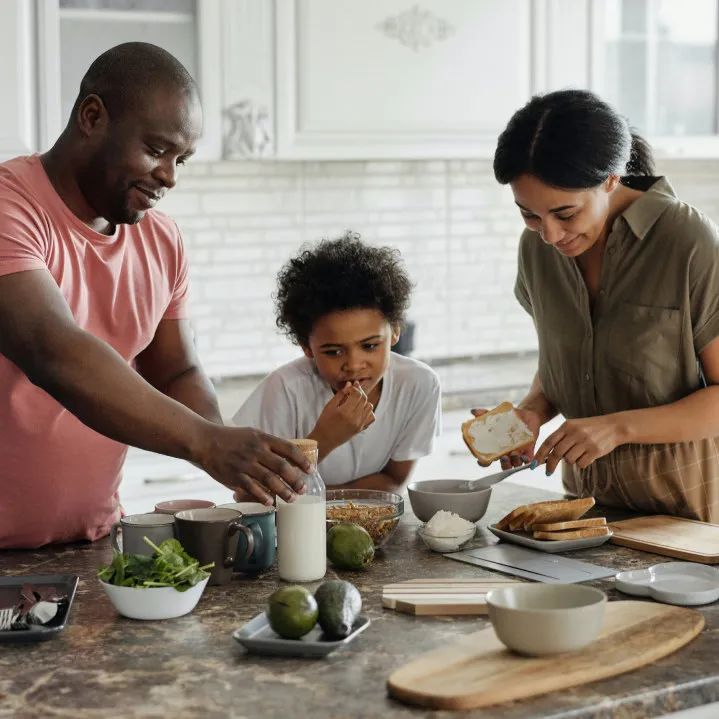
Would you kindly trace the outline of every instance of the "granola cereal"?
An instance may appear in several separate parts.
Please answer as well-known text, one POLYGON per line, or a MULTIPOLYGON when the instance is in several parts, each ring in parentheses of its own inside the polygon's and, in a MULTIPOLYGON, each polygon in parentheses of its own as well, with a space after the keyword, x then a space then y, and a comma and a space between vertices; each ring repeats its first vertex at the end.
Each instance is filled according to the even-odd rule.
POLYGON ((357 504, 349 500, 344 504, 327 505, 327 520, 332 523, 339 522, 350 522, 362 526, 371 536, 376 546, 380 546, 398 524, 400 518, 395 516, 395 508, 390 505, 379 505, 357 504))

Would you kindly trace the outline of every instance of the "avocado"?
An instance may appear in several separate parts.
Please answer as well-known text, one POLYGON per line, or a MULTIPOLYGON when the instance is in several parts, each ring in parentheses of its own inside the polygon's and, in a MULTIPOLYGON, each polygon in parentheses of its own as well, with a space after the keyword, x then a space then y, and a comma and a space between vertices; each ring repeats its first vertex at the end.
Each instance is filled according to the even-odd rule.
POLYGON ((337 568, 342 569, 360 570, 366 568, 372 561, 374 557, 374 543, 368 532, 362 527, 356 524, 343 522, 332 526, 327 534, 327 557, 337 568))
POLYGON ((314 595, 318 605, 319 613, 318 621, 323 631, 330 639, 342 639, 349 635, 362 607, 362 599, 359 591, 352 583, 340 580, 330 580, 323 583, 316 591, 314 595))
POLYGON ((279 589, 272 594, 269 599, 267 615, 271 628, 280 636, 287 639, 299 639, 313 629, 318 620, 318 605, 313 595, 304 587, 297 585, 291 585, 279 589))

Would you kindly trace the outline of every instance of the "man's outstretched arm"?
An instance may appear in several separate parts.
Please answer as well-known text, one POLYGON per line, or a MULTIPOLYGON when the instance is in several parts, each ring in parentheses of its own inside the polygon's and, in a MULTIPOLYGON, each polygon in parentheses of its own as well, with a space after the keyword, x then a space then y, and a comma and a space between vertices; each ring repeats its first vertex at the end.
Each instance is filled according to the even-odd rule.
POLYGON ((129 366, 111 346, 78 327, 57 284, 47 270, 29 270, 0 277, 0 352, 17 365, 33 383, 47 392, 92 429, 120 442, 187 460, 199 465, 218 481, 231 489, 247 491, 260 501, 271 503, 273 493, 289 499, 292 495, 291 489, 299 490, 303 484, 297 468, 308 465, 301 453, 289 443, 253 429, 218 426, 154 387, 129 366))

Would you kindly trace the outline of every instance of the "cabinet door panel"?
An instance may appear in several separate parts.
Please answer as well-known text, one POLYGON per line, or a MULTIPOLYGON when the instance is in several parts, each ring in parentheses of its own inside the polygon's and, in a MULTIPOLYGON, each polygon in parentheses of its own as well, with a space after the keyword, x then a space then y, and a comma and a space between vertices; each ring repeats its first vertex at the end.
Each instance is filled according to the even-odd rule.
POLYGON ((497 134, 509 117, 531 94, 530 2, 526 0, 431 0, 416 6, 406 0, 299 0, 277 4, 277 135, 279 156, 346 157, 397 156, 476 156, 491 153, 497 134))
POLYGON ((42 0, 38 6, 39 67, 38 78, 41 105, 40 118, 40 144, 44 150, 52 145, 67 121, 83 76, 94 59, 110 47, 128 41, 145 41, 164 47, 182 62, 198 83, 204 114, 204 134, 197 146, 196 160, 219 160, 221 156, 221 77, 219 71, 222 57, 220 43, 222 27, 221 0, 184 0, 173 4, 157 0, 42 0))
POLYGON ((30 153, 36 149, 34 58, 33 5, 25 0, 4 0, 0 5, 0 55, 3 61, 3 71, 0 75, 0 96, 3 100, 3 110, 0 114, 0 161, 17 155, 30 153))

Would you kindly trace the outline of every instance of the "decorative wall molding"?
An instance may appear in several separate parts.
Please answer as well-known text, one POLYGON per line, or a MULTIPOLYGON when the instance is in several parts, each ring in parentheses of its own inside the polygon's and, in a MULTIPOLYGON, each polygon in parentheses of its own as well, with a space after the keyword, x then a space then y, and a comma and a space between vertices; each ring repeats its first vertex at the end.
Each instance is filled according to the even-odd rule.
POLYGON ((377 25, 377 29, 389 38, 396 39, 402 44, 416 52, 420 49, 431 46, 435 42, 443 41, 455 33, 454 27, 444 19, 438 17, 431 12, 423 9, 419 5, 415 5, 409 9, 395 16, 390 16, 377 25))
POLYGON ((263 157, 271 153, 273 148, 272 129, 268 109, 263 106, 257 107, 251 99, 244 99, 225 108, 224 114, 228 121, 229 126, 223 138, 224 157, 228 159, 256 158, 263 157))

